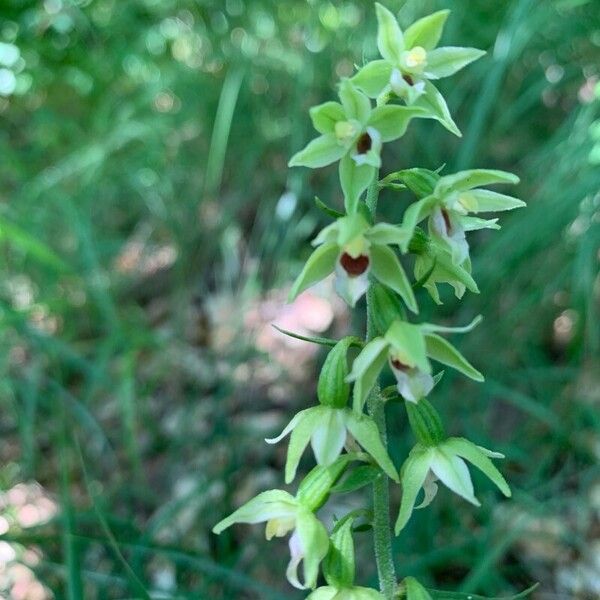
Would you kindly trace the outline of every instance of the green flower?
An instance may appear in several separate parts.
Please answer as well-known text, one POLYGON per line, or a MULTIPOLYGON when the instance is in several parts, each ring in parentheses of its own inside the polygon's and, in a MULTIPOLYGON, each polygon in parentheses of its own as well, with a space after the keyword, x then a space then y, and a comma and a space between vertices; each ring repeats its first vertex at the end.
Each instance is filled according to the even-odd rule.
POLYGON ((438 120, 451 132, 460 135, 459 131, 451 116, 445 100, 431 81, 450 76, 485 54, 485 52, 474 48, 448 47, 437 48, 449 10, 442 10, 418 20, 403 33, 393 14, 380 4, 376 4, 378 27, 377 43, 382 59, 373 61, 364 66, 351 80, 369 96, 374 98, 394 93, 408 104, 425 108, 430 116, 438 120))
POLYGON ((389 246, 405 244, 406 238, 404 231, 399 227, 384 223, 371 226, 361 214, 357 213, 340 218, 321 231, 313 243, 317 248, 309 258, 304 268, 296 280, 290 293, 290 301, 297 297, 302 291, 334 272, 336 276, 335 287, 338 294, 352 307, 365 293, 369 286, 370 275, 399 294, 412 312, 418 312, 416 301, 409 281, 395 253, 389 246))
MULTIPOLYGON (((520 180, 517 176, 503 171, 493 170, 477 169, 459 172, 455 174, 442 177, 438 180, 432 194, 410 205, 405 213, 402 226, 411 237, 419 222, 428 217, 428 229, 431 237, 449 250, 455 265, 464 265, 469 255, 469 248, 466 238, 466 232, 484 228, 498 229, 497 219, 487 220, 469 216, 470 213, 496 212, 510 210, 524 206, 524 202, 511 196, 480 188, 481 186, 499 183, 517 184, 520 180)), ((404 241, 403 252, 408 248, 408 242, 404 241)))
POLYGON ((285 480, 288 484, 294 479, 299 461, 309 442, 310 442, 318 465, 329 466, 339 457, 346 442, 348 433, 362 446, 389 477, 398 482, 398 474, 381 441, 381 437, 374 421, 366 415, 359 415, 348 408, 336 408, 321 405, 300 411, 295 415, 279 436, 265 440, 272 445, 291 433, 285 470, 285 480))
POLYGON ((355 87, 349 80, 345 79, 340 83, 339 94, 340 102, 331 101, 311 108, 310 114, 314 127, 321 135, 309 143, 305 148, 294 155, 289 162, 289 166, 303 166, 311 168, 319 168, 340 160, 339 170, 341 184, 345 199, 346 210, 349 214, 356 212, 360 196, 367 188, 381 165, 381 153, 382 143, 397 139, 404 134, 411 119, 416 116, 425 116, 425 110, 418 107, 388 106, 379 106, 373 109, 369 98, 355 87))
POLYGON ((329 547, 329 537, 326 529, 315 516, 312 509, 299 499, 282 490, 270 490, 259 494, 216 525, 213 529, 214 533, 219 534, 234 523, 255 523, 266 522, 266 538, 282 537, 291 532, 289 541, 290 559, 286 572, 287 579, 295 587, 299 589, 315 588, 319 565, 326 555, 329 547), (299 582, 298 568, 301 561, 303 565, 303 575, 304 583, 299 582))
POLYGON ((306 600, 386 600, 380 592, 370 588, 355 586, 344 588, 338 588, 334 586, 324 586, 315 590, 308 596, 306 600))
POLYGON ((416 403, 430 392, 434 385, 430 358, 455 369, 476 381, 483 381, 483 375, 471 365, 454 346, 435 333, 447 331, 464 332, 471 330, 480 321, 476 318, 470 325, 460 328, 450 328, 425 323, 421 324, 413 324, 398 320, 391 325, 384 336, 375 338, 365 346, 354 362, 347 381, 354 382, 353 398, 354 410, 360 412, 385 363, 389 364, 396 379, 399 393, 408 401, 416 403))
POLYGON ((420 490, 424 488, 425 498, 419 508, 427 506, 433 499, 437 492, 436 480, 440 481, 452 491, 477 506, 481 505, 475 496, 471 477, 465 460, 471 463, 486 475, 500 490, 507 498, 512 494, 504 478, 489 458, 505 458, 502 454, 482 448, 463 438, 449 438, 435 445, 416 444, 403 466, 401 474, 402 498, 398 517, 395 527, 396 536, 403 529, 415 508, 416 500, 420 490))

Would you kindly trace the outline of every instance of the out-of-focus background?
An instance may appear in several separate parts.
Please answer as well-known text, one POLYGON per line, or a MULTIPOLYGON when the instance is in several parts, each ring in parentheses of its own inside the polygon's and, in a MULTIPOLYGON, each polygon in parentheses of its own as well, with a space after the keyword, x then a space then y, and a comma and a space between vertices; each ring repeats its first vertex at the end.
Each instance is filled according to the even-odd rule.
MULTIPOLYGON (((335 95, 334 81, 376 55, 373 3, 356 0, 3 0, 0 9, 0 275, 0 596, 14 600, 143 598, 268 599, 304 597, 285 583, 286 541, 265 542, 262 527, 238 526, 217 538, 209 532, 214 523, 259 490, 281 486, 286 445, 268 446, 262 440, 280 430, 295 411, 314 403, 315 380, 324 351, 276 333, 270 323, 299 332, 336 336, 363 329, 361 310, 352 318, 326 282, 287 306, 286 292, 309 252, 309 240, 328 219, 313 206, 313 195, 340 207, 336 168, 288 171, 286 160, 313 136, 306 109, 335 95)), ((475 476, 483 506, 478 511, 443 490, 429 509, 419 511, 394 546, 400 575, 413 574, 431 587, 501 596, 541 582, 535 599, 600 598, 600 281, 600 2, 596 0, 520 0, 386 1, 404 25, 438 8, 452 8, 443 42, 487 49, 487 56, 440 85, 465 136, 459 141, 432 121, 414 122, 403 139, 385 149, 384 169, 497 167, 517 172, 522 180, 515 193, 529 202, 528 208, 502 216, 503 230, 471 237, 479 296, 467 295, 460 304, 447 294, 439 310, 422 294, 422 318, 457 325, 481 313, 485 319, 474 333, 451 338, 488 377, 480 386, 448 373, 433 397, 451 432, 507 454, 502 467, 514 490, 513 500, 503 501, 486 481, 475 476)), ((390 407, 391 453, 398 465, 412 444, 401 404, 390 407)), ((357 535, 361 583, 375 584, 370 533, 357 535)), ((380 200, 380 215, 398 222, 410 196, 386 192, 380 200)), ((336 495, 324 519, 357 506, 358 496, 336 495)))

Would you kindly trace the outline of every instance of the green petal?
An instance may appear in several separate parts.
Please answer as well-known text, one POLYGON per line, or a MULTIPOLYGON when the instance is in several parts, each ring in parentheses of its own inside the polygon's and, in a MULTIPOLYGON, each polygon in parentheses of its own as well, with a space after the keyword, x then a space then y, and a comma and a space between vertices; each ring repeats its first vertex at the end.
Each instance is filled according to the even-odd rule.
POLYGON ((334 134, 329 133, 321 136, 311 141, 305 148, 294 155, 288 163, 288 167, 301 166, 312 168, 320 168, 330 164, 338 160, 345 154, 346 150, 338 141, 334 134))
POLYGON ((434 196, 429 196, 411 204, 406 210, 403 217, 402 227, 406 232, 408 240, 401 245, 402 252, 406 252, 411 239, 417 224, 427 217, 439 202, 434 196))
POLYGON ((361 413, 366 399, 387 359, 388 342, 383 338, 376 338, 366 345, 354 361, 352 366, 352 370, 347 381, 354 382, 353 397, 353 407, 355 412, 361 413))
POLYGON ((282 440, 286 436, 290 433, 307 414, 309 412, 313 410, 313 408, 309 408, 303 410, 299 412, 294 416, 283 430, 279 435, 273 438, 265 438, 265 441, 269 444, 275 444, 282 440))
POLYGON ((395 321, 388 330, 385 337, 393 350, 398 354, 401 361, 411 367, 418 367, 422 372, 431 373, 431 366, 427 358, 425 338, 419 325, 409 323, 405 321, 395 321))
POLYGON ((369 454, 389 477, 398 483, 399 479, 398 474, 382 442, 380 433, 374 421, 369 417, 365 415, 358 415, 347 409, 347 428, 357 441, 369 454))
POLYGON ((526 203, 519 199, 489 190, 481 189, 477 189, 467 192, 475 199, 477 208, 471 211, 476 213, 481 212, 491 212, 511 210, 526 206, 526 203))
POLYGON ((416 46, 420 46, 427 50, 433 50, 437 45, 441 37, 445 23, 450 12, 449 10, 441 10, 424 17, 414 22, 404 33, 404 39, 406 48, 412 48, 416 46))
POLYGON ((383 143, 398 139, 405 133, 412 118, 421 116, 427 118, 427 113, 423 108, 416 106, 385 105, 377 107, 373 110, 368 122, 368 125, 376 129, 381 134, 383 143))
POLYGON ((443 445, 437 447, 433 451, 430 467, 432 471, 445 486, 452 491, 477 506, 481 505, 474 495, 473 484, 466 464, 462 459, 449 451, 443 445))
POLYGON ((380 53, 383 58, 394 65, 398 65, 400 62, 401 54, 405 48, 402 32, 394 15, 386 8, 376 2, 376 9, 378 24, 377 44, 380 53))
POLYGON ((342 105, 337 102, 330 101, 311 108, 309 112, 314 128, 322 134, 334 133, 335 125, 338 122, 346 119, 342 105))
POLYGON ((319 570, 319 565, 326 555, 329 547, 329 537, 327 531, 321 522, 309 510, 299 510, 297 520, 296 529, 305 553, 303 560, 304 585, 308 588, 315 588, 319 570))
POLYGON ((337 242, 338 232, 338 219, 333 223, 332 223, 321 230, 315 239, 310 243, 314 246, 318 246, 325 243, 337 242))
POLYGON ((364 92, 368 96, 372 98, 377 98, 389 83, 393 66, 385 60, 376 60, 368 63, 359 70, 351 79, 355 86, 364 92))
POLYGON ((418 495, 425 481, 430 465, 431 451, 424 451, 415 447, 407 459, 402 468, 401 480, 402 490, 402 495, 401 504, 395 526, 395 534, 398 535, 410 518, 418 495))
POLYGON ((458 219, 465 232, 474 231, 484 229, 490 229, 499 230, 501 227, 497 224, 498 218, 490 219, 483 219, 475 217, 467 216, 459 216, 458 219))
POLYGON ((297 503, 294 497, 282 490, 269 490, 259 494, 214 526, 212 531, 216 534, 220 534, 225 529, 235 523, 247 523, 252 524, 267 521, 274 518, 279 518, 293 516, 297 509, 297 503))
POLYGON ((438 120, 447 130, 459 137, 463 137, 451 115, 446 102, 443 96, 431 82, 426 81, 424 92, 415 103, 415 106, 419 106, 427 110, 431 118, 438 120))
POLYGON ((327 407, 313 430, 311 438, 311 443, 315 456, 316 461, 318 465, 328 466, 334 463, 342 451, 347 436, 345 418, 345 411, 342 409, 330 408, 327 407))
POLYGON ((435 194, 438 198, 442 198, 452 192, 461 192, 487 185, 496 184, 516 184, 520 181, 516 175, 504 171, 488 169, 473 169, 459 172, 452 175, 448 175, 441 178, 436 185, 435 194))
POLYGON ((484 381, 483 375, 471 365, 461 353, 456 348, 443 338, 436 334, 432 333, 426 333, 425 336, 428 356, 439 362, 455 369, 472 379, 479 382, 484 381))
POLYGON ((317 282, 323 279, 334 270, 339 251, 337 244, 333 243, 327 243, 318 247, 311 255, 308 259, 302 271, 294 283, 290 292, 288 301, 292 301, 303 291, 317 282))
POLYGON ((344 201, 346 212, 350 215, 357 213, 360 198, 363 193, 368 187, 376 173, 376 169, 372 166, 367 164, 361 165, 357 165, 350 155, 346 154, 340 161, 339 168, 339 174, 342 190, 344 194, 344 201))
POLYGON ((459 456, 467 460, 486 475, 500 490, 506 497, 510 497, 511 493, 510 489, 506 481, 500 472, 480 448, 468 440, 461 438, 449 438, 444 444, 453 452, 459 456))
POLYGON ((355 86, 350 79, 343 79, 339 87, 339 95, 345 114, 346 120, 355 119, 364 124, 369 118, 371 111, 371 103, 368 97, 355 86))
POLYGON ((458 333, 467 333, 473 330, 483 319, 482 315, 477 315, 467 326, 452 327, 442 326, 434 324, 427 323, 423 323, 420 325, 423 331, 429 333, 437 332, 458 333))
POLYGON ((393 245, 402 246, 406 244, 410 241, 411 234, 404 227, 385 223, 378 223, 369 229, 365 236, 371 242, 378 245, 393 245))
POLYGON ((372 272, 375 278, 399 294, 409 309, 414 313, 418 313, 418 308, 411 285, 398 258, 392 249, 386 246, 373 244, 370 251, 372 272))
POLYGON ((304 417, 298 422, 292 431, 288 447, 285 469, 285 481, 287 485, 292 482, 295 477, 299 462, 304 451, 309 443, 315 429, 322 420, 324 412, 327 408, 319 406, 304 410, 304 417))
POLYGON ((305 600, 333 600, 338 593, 338 589, 332 586, 323 586, 313 591, 305 600))
POLYGON ((455 73, 484 55, 485 51, 480 50, 473 48, 451 47, 443 47, 431 51, 427 53, 427 65, 425 69, 425 74, 428 78, 437 79, 447 77, 455 73))

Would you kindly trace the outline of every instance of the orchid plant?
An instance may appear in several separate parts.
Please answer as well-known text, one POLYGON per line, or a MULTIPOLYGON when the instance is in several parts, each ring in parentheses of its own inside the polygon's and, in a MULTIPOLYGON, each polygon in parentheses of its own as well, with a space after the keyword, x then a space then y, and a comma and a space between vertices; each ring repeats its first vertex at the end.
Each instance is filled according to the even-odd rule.
POLYGON ((339 161, 339 174, 345 212, 338 211, 317 200, 317 205, 336 220, 316 235, 313 251, 291 289, 290 299, 333 273, 336 291, 351 308, 366 294, 367 314, 366 340, 350 335, 338 341, 319 338, 302 338, 332 346, 322 368, 317 387, 317 404, 296 414, 280 435, 266 442, 277 443, 289 435, 285 479, 287 485, 295 479, 299 461, 310 443, 317 465, 300 483, 295 495, 283 490, 268 490, 258 495, 215 526, 216 534, 234 524, 266 522, 266 539, 290 534, 287 579, 294 587, 308 591, 310 600, 430 600, 437 595, 410 575, 398 582, 392 550, 389 484, 401 486, 400 505, 394 531, 399 536, 416 508, 423 509, 433 501, 440 483, 465 500, 478 506, 467 462, 484 473, 505 497, 511 494, 508 484, 491 460, 504 457, 461 437, 447 437, 438 413, 428 398, 444 372, 433 373, 435 362, 450 367, 476 382, 484 377, 441 333, 466 333, 479 323, 480 317, 465 327, 448 327, 417 321, 419 310, 414 290, 423 286, 436 304, 441 302, 437 285, 449 284, 460 299, 466 291, 479 292, 472 275, 467 233, 483 228, 498 229, 497 218, 485 219, 475 215, 524 207, 522 200, 485 188, 493 184, 518 184, 517 176, 499 170, 477 169, 448 174, 415 167, 380 176, 382 145, 402 137, 414 118, 434 119, 460 137, 445 100, 433 82, 456 73, 485 53, 473 48, 437 47, 449 12, 445 9, 420 19, 403 31, 391 11, 376 3, 378 26, 377 45, 382 58, 368 63, 338 85, 339 101, 326 102, 309 110, 318 136, 291 158, 289 165, 320 168, 339 161), (399 470, 388 456, 385 405, 394 401, 403 402, 416 443, 399 470), (373 529, 379 590, 355 585, 354 535, 358 518, 373 529), (372 506, 340 517, 329 531, 317 514, 332 494, 359 489, 369 484, 373 489, 372 506), (384 188, 409 190, 416 198, 405 211, 401 223, 375 222, 379 191, 384 188), (381 391, 378 376, 388 367, 397 384, 381 391), (410 282, 401 261, 401 256, 413 256, 415 284, 410 282))

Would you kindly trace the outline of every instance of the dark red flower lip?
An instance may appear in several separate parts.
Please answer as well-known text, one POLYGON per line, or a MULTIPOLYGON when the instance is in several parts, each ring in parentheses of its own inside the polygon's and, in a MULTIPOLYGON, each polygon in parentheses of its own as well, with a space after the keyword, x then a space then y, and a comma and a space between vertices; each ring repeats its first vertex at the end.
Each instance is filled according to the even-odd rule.
POLYGON ((372 139, 369 133, 365 132, 358 138, 357 145, 357 154, 366 154, 372 147, 372 139))
POLYGON ((396 359, 390 359, 390 361, 393 367, 398 370, 405 372, 409 370, 410 368, 409 366, 401 362, 400 360, 396 359))
POLYGON ((345 252, 340 257, 339 262, 342 267, 350 277, 356 277, 365 273, 369 269, 370 260, 368 256, 364 255, 360 255, 354 258, 345 252))

